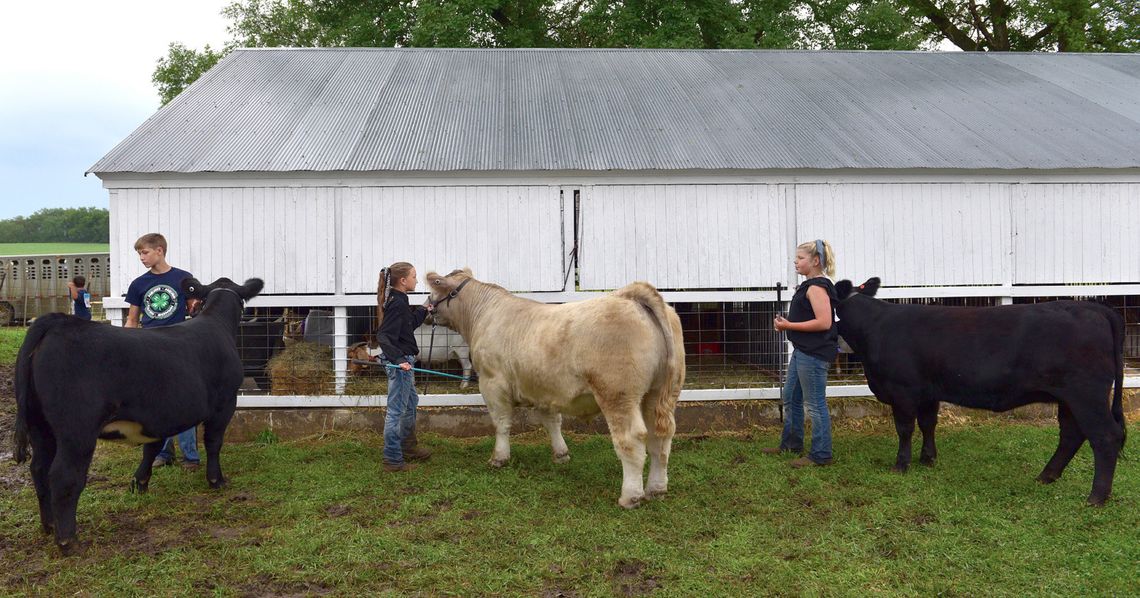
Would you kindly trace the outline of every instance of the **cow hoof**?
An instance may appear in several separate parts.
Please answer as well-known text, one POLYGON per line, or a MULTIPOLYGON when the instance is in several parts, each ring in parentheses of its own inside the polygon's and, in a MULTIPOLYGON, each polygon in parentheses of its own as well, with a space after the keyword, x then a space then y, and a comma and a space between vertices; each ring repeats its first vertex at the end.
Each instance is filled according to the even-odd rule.
POLYGON ((1036 479, 1039 483, 1044 484, 1051 484, 1059 479, 1059 475, 1050 474, 1042 473, 1036 479))
POLYGON ((57 542, 62 555, 66 557, 71 557, 80 555, 84 553, 88 547, 88 543, 80 541, 76 539, 72 539, 64 542, 57 542))
POLYGON ((935 465, 935 459, 933 458, 921 458, 920 463, 925 466, 932 467, 935 465))
POLYGON ((908 470, 908 465, 903 465, 895 464, 891 469, 892 472, 897 473, 906 473, 908 470))
POLYGON ((217 480, 208 480, 209 486, 212 489, 221 489, 227 485, 227 480, 224 478, 217 480))
POLYGON ((646 498, 649 499, 660 498, 664 497, 667 493, 667 488, 646 488, 646 498))
POLYGON ((507 464, 509 459, 505 459, 491 458, 488 463, 492 467, 497 469, 503 467, 507 464))
POLYGON ((561 454, 553 454, 553 461, 558 464, 562 464, 570 462, 570 455, 568 452, 561 454))
POLYGON ((640 495, 628 498, 624 498, 619 499, 619 505, 626 509, 634 509, 640 506, 643 501, 645 497, 640 495))
POLYGON ((132 479, 130 486, 130 493, 144 494, 147 493, 149 485, 149 481, 141 481, 136 479, 132 479))
POLYGON ((55 530, 55 529, 53 524, 49 524, 41 523, 41 530, 44 535, 53 535, 55 530))
POLYGON ((1103 507, 1108 497, 1099 497, 1090 495, 1087 501, 1088 506, 1095 507, 1103 507))

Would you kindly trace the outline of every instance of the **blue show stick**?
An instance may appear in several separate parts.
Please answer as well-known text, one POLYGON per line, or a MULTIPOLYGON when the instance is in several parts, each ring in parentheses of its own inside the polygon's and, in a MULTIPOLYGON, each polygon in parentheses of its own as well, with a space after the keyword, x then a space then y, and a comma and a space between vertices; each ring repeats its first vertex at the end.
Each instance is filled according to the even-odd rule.
MULTIPOLYGON (((421 371, 425 374, 433 374, 439 376, 445 376, 449 378, 454 378, 458 380, 463 380, 463 382, 471 382, 472 378, 464 376, 458 376, 441 371, 436 371, 432 369, 412 368, 412 371, 421 371)), ((373 361, 366 361, 362 359, 353 359, 351 363, 358 363, 362 366, 380 366, 380 363, 373 361)), ((384 368, 398 369, 402 369, 395 363, 388 363, 384 368)))

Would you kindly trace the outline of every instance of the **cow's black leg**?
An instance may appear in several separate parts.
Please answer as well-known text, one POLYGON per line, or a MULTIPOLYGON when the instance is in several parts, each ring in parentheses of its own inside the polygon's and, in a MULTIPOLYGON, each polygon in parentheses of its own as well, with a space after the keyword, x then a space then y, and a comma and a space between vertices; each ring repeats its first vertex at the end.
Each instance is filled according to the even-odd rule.
POLYGON ((912 458, 912 440, 915 424, 915 414, 908 409, 900 408, 897 401, 892 411, 899 443, 896 463, 891 470, 902 473, 907 471, 912 458))
POLYGON ((227 481, 222 472, 220 464, 220 452, 224 438, 224 434, 235 409, 236 401, 231 401, 228 407, 224 407, 222 411, 215 414, 204 422, 204 442, 207 456, 206 475, 209 486, 214 489, 219 489, 226 485, 227 481))
POLYGON ((918 410, 917 417, 918 425, 922 433, 923 441, 920 458, 920 463, 930 466, 934 464, 937 452, 935 440, 935 431, 940 404, 937 400, 920 405, 918 410))
POLYGON ((33 452, 30 466, 30 470, 38 501, 41 521, 41 527, 44 534, 52 534, 56 525, 51 504, 51 490, 49 480, 49 472, 56 453, 56 441, 45 425, 30 427, 28 433, 33 452))
POLYGON ((55 531, 55 541, 65 556, 75 554, 79 549, 76 533, 76 513, 79 497, 86 484, 87 474, 95 448, 96 440, 94 436, 87 438, 79 438, 79 434, 58 439, 56 457, 50 468, 49 479, 52 507, 56 526, 55 531))
POLYGON ((1072 413, 1067 405, 1062 402, 1058 404, 1059 444, 1054 454, 1037 478, 1039 482, 1047 484, 1055 481, 1060 478, 1065 468, 1084 442, 1085 437, 1072 413))
POLYGON ((1079 401, 1070 405, 1070 409, 1080 428, 1088 440, 1094 455, 1094 477, 1092 490, 1087 500, 1088 504, 1094 506, 1101 506, 1110 496, 1117 459, 1122 445, 1123 431, 1111 415, 1105 398, 1109 391, 1095 390, 1097 391, 1077 395, 1079 401))
POLYGON ((134 475, 131 486, 131 492, 146 493, 149 487, 149 481, 152 475, 153 461, 161 450, 164 440, 160 439, 157 441, 143 445, 141 462, 134 475))

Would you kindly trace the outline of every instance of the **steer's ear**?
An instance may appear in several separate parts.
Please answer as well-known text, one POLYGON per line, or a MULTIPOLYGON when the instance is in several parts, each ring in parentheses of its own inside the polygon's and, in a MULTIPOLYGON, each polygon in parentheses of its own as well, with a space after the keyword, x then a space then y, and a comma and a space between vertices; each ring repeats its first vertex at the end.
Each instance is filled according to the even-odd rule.
POLYGON ((240 287, 239 294, 243 299, 247 300, 257 296, 263 288, 264 284, 262 279, 256 278, 252 278, 245 281, 245 283, 240 287))
POLYGON ((205 285, 195 278, 190 277, 182 280, 181 286, 184 294, 187 298, 204 299, 208 293, 208 285, 205 285))
POLYGON ((870 297, 874 297, 879 289, 881 281, 878 277, 872 277, 860 286, 858 292, 859 292, 870 297))
POLYGON ((853 286, 850 280, 841 280, 835 284, 836 293, 839 300, 843 300, 847 298, 851 292, 853 286))

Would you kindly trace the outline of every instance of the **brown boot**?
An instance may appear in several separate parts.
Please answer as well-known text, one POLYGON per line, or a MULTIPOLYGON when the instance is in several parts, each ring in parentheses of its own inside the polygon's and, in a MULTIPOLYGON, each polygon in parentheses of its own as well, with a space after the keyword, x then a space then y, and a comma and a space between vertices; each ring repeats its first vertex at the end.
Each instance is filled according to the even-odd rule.
POLYGON ((415 465, 407 463, 394 464, 387 462, 383 462, 383 469, 388 472, 403 472, 413 470, 415 467, 415 465))
POLYGON ((402 444, 402 450, 405 460, 416 462, 427 461, 432 456, 432 451, 425 448, 421 448, 418 444, 418 439, 414 428, 402 444))
POLYGON ((415 446, 404 446, 402 449, 403 455, 406 461, 420 462, 429 460, 432 454, 432 451, 428 449, 415 446))

